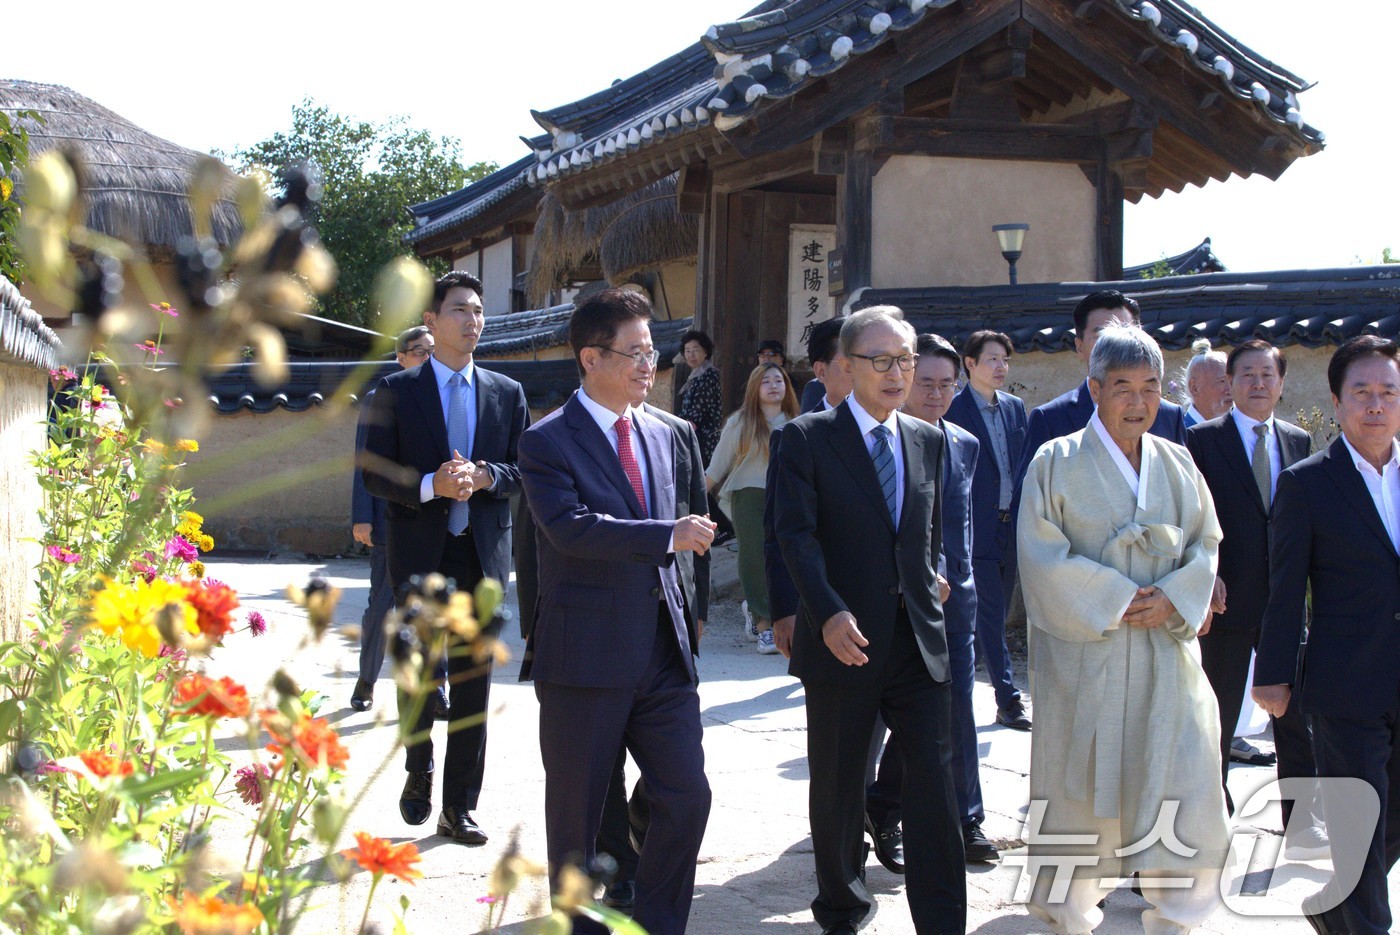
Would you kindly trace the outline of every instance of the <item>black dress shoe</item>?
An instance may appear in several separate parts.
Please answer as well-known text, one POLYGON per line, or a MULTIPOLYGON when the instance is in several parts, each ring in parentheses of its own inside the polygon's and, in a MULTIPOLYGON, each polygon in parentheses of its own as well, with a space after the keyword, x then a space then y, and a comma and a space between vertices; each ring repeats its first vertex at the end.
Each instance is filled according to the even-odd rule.
POLYGON ((856 925, 849 921, 843 921, 823 930, 823 935, 854 935, 857 931, 856 925))
POLYGON ((601 901, 605 906, 629 913, 633 909, 635 900, 635 884, 632 880, 615 881, 607 888, 601 901))
POLYGON ((983 862, 996 862, 999 858, 998 851, 996 847, 981 830, 980 824, 971 824, 963 829, 965 856, 965 861, 970 863, 983 862))
POLYGON ((444 806, 437 825, 437 834, 451 838, 458 843, 470 846, 479 846, 485 844, 488 838, 466 809, 444 806))
POLYGON ((400 813, 406 823, 413 825, 420 825, 426 822, 431 814, 431 807, 433 775, 432 771, 415 772, 409 770, 404 788, 399 801, 400 813))
POLYGON ((889 871, 896 874, 904 874, 905 870, 902 837, 902 830, 898 824, 884 827, 876 827, 867 813, 865 820, 865 830, 871 837, 877 859, 889 871))
POLYGON ((369 711, 372 707, 373 701, 373 685, 358 678, 350 700, 350 707, 357 712, 369 711))
POLYGON ((999 724, 1014 730, 1023 731, 1030 731, 1032 727, 1032 722, 1026 714, 1023 706, 1018 704, 1013 707, 998 710, 995 720, 999 724))

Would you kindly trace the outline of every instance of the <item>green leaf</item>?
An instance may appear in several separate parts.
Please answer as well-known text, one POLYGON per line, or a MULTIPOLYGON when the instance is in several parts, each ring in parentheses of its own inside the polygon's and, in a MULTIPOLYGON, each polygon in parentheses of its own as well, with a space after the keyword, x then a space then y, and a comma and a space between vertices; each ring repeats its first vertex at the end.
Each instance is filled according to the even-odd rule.
POLYGON ((152 797, 200 779, 206 775, 206 771, 196 768, 160 771, 150 776, 133 776, 122 783, 121 790, 130 797, 137 800, 152 797))

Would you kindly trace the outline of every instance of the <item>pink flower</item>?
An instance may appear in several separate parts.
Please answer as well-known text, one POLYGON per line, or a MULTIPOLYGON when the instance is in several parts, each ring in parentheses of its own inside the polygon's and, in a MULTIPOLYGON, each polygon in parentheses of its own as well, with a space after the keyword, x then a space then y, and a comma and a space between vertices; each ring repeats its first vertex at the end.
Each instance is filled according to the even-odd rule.
POLYGON ((243 767, 236 771, 235 789, 244 803, 250 805, 257 805, 261 803, 264 795, 264 787, 271 776, 269 769, 261 763, 243 767))
POLYGON ((82 559, 79 554, 64 547, 56 545, 51 545, 46 548, 47 555, 63 564, 73 564, 78 562, 82 559))
POLYGON ((53 761, 48 761, 39 764, 35 771, 37 775, 43 776, 53 774, 62 774, 70 772, 68 769, 53 761))
POLYGON ((248 628, 254 637, 262 636, 267 631, 267 623, 265 617, 259 612, 253 611, 248 614, 247 619, 248 628))
POLYGON ((153 341, 148 340, 143 343, 132 345, 137 349, 146 353, 152 354, 154 356, 159 356, 164 354, 164 350, 157 346, 153 341))
POLYGON ((179 318, 179 311, 167 302, 149 304, 151 308, 158 313, 167 315, 173 318, 179 318))
POLYGON ((77 380, 77 374, 67 366, 58 368, 49 370, 49 374, 52 378, 66 380, 77 380))
POLYGON ((167 543, 164 550, 165 559, 179 558, 183 562, 190 562, 198 559, 198 551, 196 546, 177 533, 167 543))

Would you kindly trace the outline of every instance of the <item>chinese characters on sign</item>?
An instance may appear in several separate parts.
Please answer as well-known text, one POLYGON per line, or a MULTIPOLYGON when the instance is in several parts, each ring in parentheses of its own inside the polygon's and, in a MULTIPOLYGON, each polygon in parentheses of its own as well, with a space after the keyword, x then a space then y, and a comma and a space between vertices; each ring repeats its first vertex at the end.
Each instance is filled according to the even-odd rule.
POLYGON ((814 325, 835 315, 834 303, 829 294, 827 275, 829 253, 835 248, 836 236, 834 225, 791 225, 788 261, 788 329, 785 343, 794 356, 801 355, 814 325))

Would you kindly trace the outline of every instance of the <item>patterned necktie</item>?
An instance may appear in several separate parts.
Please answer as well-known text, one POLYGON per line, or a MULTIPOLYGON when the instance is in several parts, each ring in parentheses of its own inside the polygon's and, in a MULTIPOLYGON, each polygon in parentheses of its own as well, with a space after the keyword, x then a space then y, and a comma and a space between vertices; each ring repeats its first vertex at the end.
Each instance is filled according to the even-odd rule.
POLYGON ((632 447, 631 438, 632 422, 626 416, 617 420, 614 426, 618 437, 618 456, 644 514, 648 513, 644 487, 640 467, 632 447))
POLYGON ((1263 503, 1267 511, 1271 506, 1271 461, 1269 447, 1269 431, 1267 423, 1259 423, 1252 427, 1257 437, 1253 450, 1251 466, 1254 478, 1260 492, 1263 503))
POLYGON ((885 425, 879 425, 872 430, 875 441, 871 454, 879 484, 886 502, 892 521, 896 519, 896 477, 893 452, 890 440, 891 432, 885 425))
MULTIPOLYGON (((468 386, 461 373, 455 373, 449 380, 449 403, 447 423, 448 442, 451 449, 468 457, 470 439, 468 437, 468 386)), ((461 535, 469 523, 469 501, 454 501, 450 504, 448 516, 448 532, 454 536, 461 535)))

